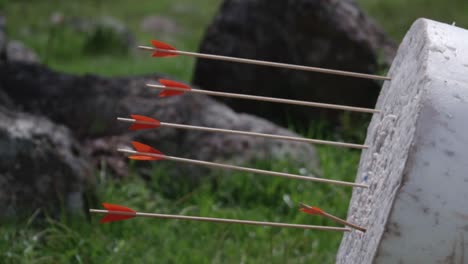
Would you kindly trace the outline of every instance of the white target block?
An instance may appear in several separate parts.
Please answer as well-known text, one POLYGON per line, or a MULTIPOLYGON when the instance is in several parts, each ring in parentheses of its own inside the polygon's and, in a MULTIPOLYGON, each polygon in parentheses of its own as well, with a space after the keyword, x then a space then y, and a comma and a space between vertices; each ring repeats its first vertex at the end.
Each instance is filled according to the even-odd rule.
POLYGON ((370 189, 356 188, 353 193, 348 213, 348 220, 368 229, 366 233, 354 231, 344 235, 337 257, 337 263, 402 263, 468 263, 468 31, 457 27, 420 18, 413 25, 403 40, 389 73, 392 80, 385 82, 375 108, 383 110, 383 114, 375 114, 368 129, 366 144, 371 147, 362 153, 356 182, 370 184, 370 189))

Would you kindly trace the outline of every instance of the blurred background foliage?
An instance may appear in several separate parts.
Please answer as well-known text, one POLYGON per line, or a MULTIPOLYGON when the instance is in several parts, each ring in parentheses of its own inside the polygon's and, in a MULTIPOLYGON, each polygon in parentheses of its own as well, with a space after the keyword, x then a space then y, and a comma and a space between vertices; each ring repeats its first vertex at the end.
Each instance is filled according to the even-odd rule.
MULTIPOLYGON (((49 219, 42 221, 39 226, 31 224, 35 218, 36 213, 25 220, 2 219, 0 225, 0 263, 226 263, 332 263, 342 234, 298 230, 182 222, 178 221, 139 219, 108 225, 98 225, 98 216, 93 216, 90 222, 85 216, 69 217, 65 216, 59 221, 49 219)), ((146 53, 129 47, 147 44, 154 38, 168 42, 183 50, 196 51, 204 30, 219 6, 221 0, 141 0, 137 1, 119 0, 0 0, 0 8, 7 19, 7 33, 10 39, 19 39, 37 53, 42 62, 57 70, 81 74, 88 73, 112 76, 161 73, 186 81, 191 79, 194 60, 183 56, 173 60, 151 60, 146 53), (150 32, 142 21, 149 16, 156 16, 155 23, 160 32, 150 32)), ((116 182, 105 169, 96 172, 97 186, 97 200, 123 204, 142 211, 316 224, 334 225, 326 220, 297 213, 297 206, 293 200, 319 204, 330 213, 345 217, 351 188, 346 188, 272 178, 242 173, 234 173, 226 177, 225 172, 218 171, 196 186, 172 181, 164 176, 164 165, 154 166, 153 178, 144 181, 137 174, 116 182)), ((399 41, 416 18, 425 17, 448 23, 456 22, 460 27, 468 27, 468 0, 358 0, 359 4, 386 29, 395 40, 399 41)), ((318 145, 323 177, 353 181, 359 160, 360 152, 318 145)), ((298 173, 307 173, 287 161, 276 163, 266 161, 256 164, 259 168, 298 173)), ((305 136, 328 139, 337 135, 323 135, 323 128, 328 124, 316 124, 308 131, 302 131, 305 136)), ((338 137, 364 140, 365 129, 357 130, 350 128, 338 137)))
MULTIPOLYGON (((112 18, 122 23, 135 36, 134 45, 147 45, 151 39, 156 38, 171 43, 180 49, 193 51, 197 49, 204 30, 212 18, 221 2, 220 0, 161 0, 155 1, 141 0, 137 2, 121 0, 82 0, 78 1, 60 0, 1 0, 0 6, 7 18, 7 30, 10 38, 20 40, 37 52, 41 61, 58 70, 76 73, 92 73, 104 75, 120 75, 149 74, 153 72, 161 72, 186 81, 190 80, 194 63, 192 58, 180 57, 176 60, 153 60, 143 59, 147 53, 134 50, 128 54, 121 43, 125 43, 121 35, 112 34, 106 26, 105 19, 112 18), (165 30, 149 33, 142 24, 143 19, 149 16, 156 16, 160 18, 159 27, 165 30), (86 30, 86 24, 98 23, 90 30, 86 30)), ((358 0, 359 4, 373 17, 377 20, 394 39, 400 41, 414 20, 421 16, 448 23, 456 22, 460 26, 468 27, 468 0, 450 0, 446 1, 428 0, 358 0)))
POLYGON ((185 80, 190 80, 194 63, 194 59, 181 57, 176 60, 148 60, 148 53, 130 49, 131 53, 121 51, 125 50, 120 43, 125 43, 120 34, 112 33, 106 25, 105 20, 113 20, 124 25, 135 38, 133 45, 148 45, 151 39, 156 38, 176 45, 179 49, 196 50, 204 30, 220 4, 220 0, 211 0, 193 1, 187 0, 179 1, 165 0, 136 2, 123 0, 108 1, 104 0, 85 0, 75 1, 53 0, 4 0, 3 8, 7 18, 7 32, 10 38, 20 40, 37 52, 42 62, 57 70, 75 73, 92 73, 110 76, 121 75, 150 74, 154 72, 161 72, 185 80), (161 19, 160 26, 164 28, 164 23, 173 25, 168 31, 149 33, 142 29, 142 20, 149 16, 157 16, 161 19))

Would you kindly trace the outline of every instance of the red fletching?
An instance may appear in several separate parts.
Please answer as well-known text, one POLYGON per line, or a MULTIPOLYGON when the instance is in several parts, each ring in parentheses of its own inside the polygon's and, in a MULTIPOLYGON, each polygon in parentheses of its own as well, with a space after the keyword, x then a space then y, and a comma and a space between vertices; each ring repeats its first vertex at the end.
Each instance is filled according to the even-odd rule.
MULTIPOLYGON (((158 82, 167 87, 179 88, 188 90, 192 90, 191 89, 188 85, 178 82, 170 80, 164 79, 159 79, 158 82)), ((181 91, 169 90, 163 90, 159 95, 159 97, 166 97, 183 94, 185 92, 181 91)))
POLYGON ((160 41, 154 40, 151 41, 152 45, 156 48, 156 50, 152 55, 152 57, 166 57, 177 56, 177 54, 172 52, 162 51, 163 50, 173 50, 175 51, 176 49, 168 44, 160 41))
POLYGON ((103 206, 109 211, 104 218, 101 219, 101 223, 104 223, 118 221, 124 220, 132 218, 136 216, 136 212, 130 208, 118 205, 106 203, 103 203, 103 206), (128 215, 112 214, 112 212, 119 212, 132 213, 128 215))
POLYGON ((160 123, 161 122, 157 120, 152 118, 140 115, 131 115, 132 118, 138 121, 145 122, 145 124, 138 123, 134 123, 129 129, 135 131, 133 130, 151 129, 159 127, 160 123), (152 124, 147 124, 149 123, 154 123, 152 124))
MULTIPOLYGON (((150 146, 134 141, 132 143, 136 151, 141 152, 156 154, 161 155, 165 155, 159 151, 155 149, 150 146)), ((129 156, 130 159, 137 160, 161 160, 165 158, 163 157, 159 157, 147 155, 145 155, 141 153, 142 154, 140 154, 129 156)))
POLYGON ((304 206, 300 208, 300 211, 313 215, 322 215, 323 213, 323 212, 320 208, 316 207, 310 207, 304 206))

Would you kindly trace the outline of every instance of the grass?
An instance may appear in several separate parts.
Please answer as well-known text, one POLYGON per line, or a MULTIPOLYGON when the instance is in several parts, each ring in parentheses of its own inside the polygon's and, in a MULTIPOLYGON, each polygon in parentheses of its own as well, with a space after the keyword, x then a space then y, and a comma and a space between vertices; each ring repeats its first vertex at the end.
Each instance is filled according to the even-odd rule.
MULTIPOLYGON (((42 62, 57 70, 79 74, 90 73, 110 76, 144 74, 159 72, 172 76, 185 81, 190 81, 194 63, 193 58, 181 57, 174 59, 151 59, 146 52, 136 51, 125 54, 110 52, 114 46, 111 41, 106 48, 100 54, 87 54, 85 47, 90 35, 74 32, 67 27, 51 25, 50 18, 53 14, 59 12, 66 18, 76 17, 86 19, 91 19, 110 15, 126 24, 135 35, 137 44, 148 44, 150 39, 155 38, 168 42, 181 49, 193 51, 197 50, 205 28, 222 0, 201 0, 197 1, 185 0, 160 0, 156 1, 140 0, 137 4, 124 0, 90 0, 74 1, 52 0, 35 1, 21 0, 0 0, 0 10, 3 9, 7 17, 7 30, 9 38, 21 40, 37 52, 42 62), (140 25, 142 18, 152 15, 162 16, 176 23, 180 30, 171 34, 152 35, 142 31, 140 25)), ((425 17, 448 23, 457 22, 458 26, 468 27, 468 2, 464 0, 439 1, 435 0, 416 0, 412 1, 400 0, 358 0, 359 4, 373 17, 374 17, 395 40, 400 41, 414 20, 420 17, 425 17)))
POLYGON ((72 1, 51 0, 39 1, 15 0, 3 0, 4 3, 0 5, 6 11, 7 21, 7 31, 10 38, 20 40, 36 51, 42 61, 57 70, 79 74, 90 73, 110 76, 123 75, 148 74, 159 72, 174 76, 181 80, 190 81, 194 60, 190 58, 182 57, 176 59, 158 60, 151 59, 147 52, 135 51, 128 54, 117 55, 111 52, 113 47, 109 42, 108 49, 98 54, 87 54, 85 46, 90 37, 86 34, 74 31, 68 27, 51 24, 50 17, 59 11, 67 19, 76 18, 93 19, 110 15, 126 24, 135 35, 137 44, 146 45, 153 37, 169 42, 181 49, 192 50, 197 50, 204 29, 211 19, 221 0, 205 0, 201 1, 181 0, 176 1, 168 0, 151 1, 147 0, 135 2, 123 0, 94 0, 72 1), (178 25, 179 30, 171 34, 153 35, 142 31, 140 24, 142 19, 151 15, 164 17, 178 25))
MULTIPOLYGON (((4 241, 0 244, 0 258, 5 263, 195 263, 333 263, 342 233, 293 229, 204 223, 153 219, 136 219, 105 225, 98 224, 99 216, 93 216, 90 223, 84 217, 66 218, 59 222, 49 219, 43 228, 28 225, 26 220, 18 222, 1 223, 0 236, 4 241)), ((326 219, 298 213, 297 202, 302 201, 312 204, 319 204, 324 209, 334 214, 345 216, 347 207, 346 201, 350 198, 351 188, 242 173, 231 173, 217 171, 193 187, 181 182, 175 184, 164 175, 164 169, 155 168, 153 180, 145 181, 134 174, 122 182, 108 178, 99 180, 98 188, 98 200, 122 204, 142 211, 259 220, 322 225, 336 225, 326 219)), ((327 147, 319 147, 324 177, 353 181, 359 156, 358 152, 327 147)), ((265 161, 255 165, 259 168, 299 173, 299 169, 286 160, 277 162, 265 161)))
MULTIPOLYGON (((106 225, 98 225, 98 216, 92 216, 91 221, 82 216, 65 217, 58 221, 49 219, 43 225, 31 225, 34 215, 29 219, 0 219, 0 263, 214 263, 332 263, 341 238, 341 233, 232 225, 213 224, 167 220, 137 219, 106 225)), ((22 40, 38 54, 42 62, 57 70, 79 74, 89 73, 111 76, 163 73, 188 82, 193 70, 194 60, 187 58, 153 60, 144 52, 118 53, 110 37, 96 53, 86 48, 92 39, 90 35, 73 31, 65 27, 51 25, 49 18, 54 12, 61 12, 66 18, 77 17, 89 19, 109 14, 126 24, 135 35, 137 44, 147 44, 151 38, 157 38, 187 50, 197 50, 203 31, 219 5, 221 0, 161 0, 155 1, 97 0, 66 1, 62 0, 0 0, 0 8, 7 17, 7 33, 10 38, 22 40), (164 16, 177 24, 180 30, 174 33, 151 36, 140 29, 141 18, 149 15, 164 16)), ((163 167, 155 167, 152 180, 146 181, 135 175, 120 181, 108 177, 97 181, 97 200, 123 204, 142 211, 312 224, 334 225, 327 220, 298 213, 296 204, 300 201, 318 205, 331 213, 345 217, 351 188, 287 180, 243 173, 214 172, 195 185, 172 181, 165 176, 163 167)), ((468 27, 468 2, 461 0, 442 1, 434 0, 357 0, 365 10, 379 22, 392 37, 399 41, 417 17, 426 17, 450 23, 455 20, 459 26, 468 27)), ((359 152, 320 146, 318 148, 324 177, 353 181, 359 159, 359 152)), ((294 163, 284 161, 260 161, 255 167, 298 173, 294 163)), ((339 138, 353 137, 353 141, 362 142, 364 131, 345 127, 339 138)), ((325 124, 314 125, 313 136, 320 138, 330 138, 323 135, 325 124)))

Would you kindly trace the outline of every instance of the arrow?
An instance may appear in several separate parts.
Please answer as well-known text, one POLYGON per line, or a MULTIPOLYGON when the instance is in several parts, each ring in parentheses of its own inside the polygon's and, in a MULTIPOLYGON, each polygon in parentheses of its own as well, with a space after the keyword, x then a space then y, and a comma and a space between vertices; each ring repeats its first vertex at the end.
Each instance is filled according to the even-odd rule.
POLYGON ((348 222, 342 219, 328 213, 324 211, 317 207, 312 207, 302 203, 300 203, 301 209, 300 207, 300 211, 313 215, 321 215, 330 219, 336 222, 353 228, 359 230, 366 233, 366 229, 364 228, 348 222))
POLYGON ((118 221, 124 220, 132 218, 136 216, 136 212, 133 210, 129 208, 123 206, 112 204, 107 203, 103 203, 103 205, 107 210, 110 213, 105 216, 105 217, 101 219, 101 223, 105 223, 109 222, 118 221), (124 213, 126 214, 113 214, 113 212, 117 212, 124 213))
POLYGON ((164 79, 159 79, 158 81, 163 85, 151 84, 145 84, 149 87, 160 89, 165 89, 159 95, 159 97, 167 97, 176 95, 180 95, 187 92, 192 93, 204 94, 214 96, 243 99, 270 102, 304 106, 332 109, 351 111, 369 113, 381 113, 381 110, 367 108, 347 106, 334 104, 321 103, 287 99, 268 97, 240 94, 222 92, 210 91, 198 89, 193 89, 187 85, 182 83, 170 80, 164 79))
POLYGON ((135 160, 162 160, 162 159, 194 164, 211 167, 242 171, 250 172, 259 174, 282 177, 305 180, 319 182, 341 185, 368 188, 367 185, 355 183, 321 178, 315 177, 303 176, 294 174, 263 170, 219 163, 196 160, 177 157, 164 155, 164 154, 150 146, 134 141, 132 144, 136 150, 124 149, 118 149, 119 153, 120 152, 131 154, 128 158, 135 160))
POLYGON ((313 139, 280 135, 268 134, 235 130, 223 129, 207 127, 186 125, 180 124, 161 122, 155 119, 148 117, 140 115, 131 115, 132 118, 126 118, 118 117, 117 120, 124 122, 134 123, 128 129, 133 130, 152 129, 160 127, 167 127, 191 130, 214 132, 233 134, 252 136, 276 139, 286 140, 309 143, 329 145, 341 147, 346 147, 360 149, 367 149, 369 146, 356 144, 313 139))
POLYGON ((154 218, 173 219, 197 221, 207 222, 228 223, 263 226, 284 227, 292 228, 311 229, 321 230, 326 231, 341 231, 348 232, 352 230, 345 228, 326 226, 321 226, 297 224, 293 224, 273 222, 256 221, 232 219, 219 218, 203 217, 190 216, 180 215, 175 215, 151 213, 147 213, 137 212, 129 208, 123 206, 104 203, 103 205, 107 210, 94 209, 90 209, 89 212, 94 213, 103 214, 107 215, 101 220, 101 223, 105 223, 110 222, 123 220, 135 217, 137 216, 142 217, 154 218))
POLYGON ((188 91, 192 91, 192 89, 188 86, 182 83, 170 80, 164 79, 159 79, 158 81, 165 86, 163 87, 166 88, 176 88, 174 89, 166 89, 159 94, 159 97, 166 97, 183 94, 183 93, 188 91))
POLYGON ((169 57, 173 56, 182 55, 196 57, 206 59, 218 60, 242 63, 273 67, 282 68, 305 71, 339 75, 360 78, 372 79, 377 80, 391 80, 391 78, 387 76, 383 76, 368 74, 337 70, 328 69, 322 68, 297 65, 283 63, 271 62, 266 61, 249 59, 207 54, 183 51, 178 50, 170 45, 166 43, 155 40, 150 41, 154 47, 142 46, 137 47, 144 50, 148 50, 153 52, 152 57, 169 57))
POLYGON ((134 119, 122 118, 118 117, 117 120, 125 122, 129 122, 134 123, 128 129, 134 131, 138 130, 149 129, 153 129, 162 126, 166 126, 166 123, 162 123, 159 121, 155 119, 148 117, 140 115, 132 115, 130 116, 134 119))

